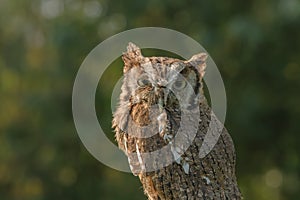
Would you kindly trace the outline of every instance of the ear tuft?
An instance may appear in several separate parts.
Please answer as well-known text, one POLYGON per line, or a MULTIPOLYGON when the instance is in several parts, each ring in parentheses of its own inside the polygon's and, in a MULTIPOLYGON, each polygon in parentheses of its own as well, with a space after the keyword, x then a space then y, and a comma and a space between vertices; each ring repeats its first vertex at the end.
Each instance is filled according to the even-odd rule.
POLYGON ((127 53, 132 52, 138 55, 141 55, 141 51, 139 47, 133 43, 131 42, 129 42, 127 48, 127 53))
POLYGON ((192 57, 192 58, 187 61, 189 63, 196 68, 201 76, 202 77, 204 76, 206 67, 206 60, 208 56, 206 53, 200 53, 198 54, 197 54, 193 56, 192 57))
POLYGON ((139 66, 143 58, 140 48, 134 44, 130 42, 129 43, 127 47, 127 51, 124 53, 123 54, 122 58, 124 62, 124 67, 123 72, 125 73, 133 67, 135 66, 139 66))

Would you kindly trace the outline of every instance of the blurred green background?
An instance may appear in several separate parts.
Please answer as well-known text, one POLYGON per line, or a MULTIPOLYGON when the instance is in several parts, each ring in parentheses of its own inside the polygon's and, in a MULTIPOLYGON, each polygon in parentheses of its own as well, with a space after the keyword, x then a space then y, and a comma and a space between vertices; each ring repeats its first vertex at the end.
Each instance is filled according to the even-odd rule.
MULTIPOLYGON (((78 69, 87 54, 97 45, 108 37, 125 30, 138 27, 149 26, 165 27, 179 31, 192 37, 203 45, 217 64, 223 77, 227 93, 228 107, 226 125, 234 140, 237 152, 237 170, 238 180, 245 199, 270 200, 300 200, 300 55, 300 0, 252 0, 246 1, 230 0, 226 1, 156 0, 149 1, 93 0, 1 0, 0 5, 0 194, 0 200, 105 199, 146 199, 138 179, 132 175, 116 171, 103 165, 91 156, 80 141, 75 129, 72 117, 71 100, 73 83, 78 69)), ((106 72, 106 76, 101 81, 102 86, 97 93, 96 104, 99 120, 107 135, 112 139, 110 101, 111 91, 122 72, 122 64, 119 58, 106 72)))

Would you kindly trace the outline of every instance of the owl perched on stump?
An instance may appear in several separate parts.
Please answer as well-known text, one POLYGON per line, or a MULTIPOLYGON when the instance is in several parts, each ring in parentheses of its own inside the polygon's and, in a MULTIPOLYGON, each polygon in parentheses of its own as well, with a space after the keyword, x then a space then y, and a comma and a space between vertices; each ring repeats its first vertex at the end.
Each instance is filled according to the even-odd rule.
POLYGON ((119 147, 127 156, 132 173, 140 178, 145 193, 150 200, 189 199, 226 199, 230 200, 242 199, 237 183, 235 173, 235 164, 236 160, 233 142, 227 131, 214 115, 205 98, 203 91, 203 80, 206 64, 207 55, 203 53, 198 54, 186 61, 178 59, 163 57, 144 57, 136 45, 129 43, 127 50, 122 57, 124 64, 124 78, 120 96, 119 106, 114 114, 113 125, 116 134, 115 136, 119 147))

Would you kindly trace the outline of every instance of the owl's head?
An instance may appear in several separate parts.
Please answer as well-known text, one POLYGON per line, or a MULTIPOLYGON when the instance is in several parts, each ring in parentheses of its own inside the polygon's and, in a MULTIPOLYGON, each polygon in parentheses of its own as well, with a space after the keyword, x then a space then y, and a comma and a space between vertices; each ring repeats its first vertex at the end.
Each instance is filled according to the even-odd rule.
POLYGON ((206 53, 202 53, 195 55, 190 59, 186 61, 172 58, 162 57, 144 57, 141 52, 140 48, 130 42, 126 50, 128 51, 123 54, 122 58, 124 62, 124 79, 122 88, 121 99, 124 103, 128 103, 132 106, 138 104, 142 104, 146 107, 157 105, 164 108, 171 109, 179 109, 183 107, 187 107, 195 103, 196 97, 204 98, 202 90, 202 81, 204 74, 206 65, 205 61, 207 57, 206 53))

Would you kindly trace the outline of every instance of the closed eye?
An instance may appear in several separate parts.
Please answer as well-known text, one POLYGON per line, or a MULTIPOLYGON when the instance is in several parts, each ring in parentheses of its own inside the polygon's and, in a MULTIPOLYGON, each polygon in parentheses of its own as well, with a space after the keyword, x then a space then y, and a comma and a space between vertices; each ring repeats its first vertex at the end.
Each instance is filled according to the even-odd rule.
POLYGON ((186 82, 184 79, 179 79, 175 81, 172 86, 175 90, 181 90, 185 88, 187 83, 186 82))
POLYGON ((137 82, 138 86, 143 87, 152 85, 151 84, 151 83, 148 76, 147 75, 143 75, 137 79, 137 82))

